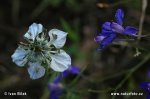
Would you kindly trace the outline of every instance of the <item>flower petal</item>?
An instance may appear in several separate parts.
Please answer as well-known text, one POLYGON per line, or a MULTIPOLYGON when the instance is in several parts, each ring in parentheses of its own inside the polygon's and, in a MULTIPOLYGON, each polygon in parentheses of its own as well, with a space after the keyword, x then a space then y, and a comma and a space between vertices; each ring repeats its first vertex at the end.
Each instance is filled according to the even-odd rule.
POLYGON ((111 24, 112 31, 118 33, 123 33, 124 29, 122 26, 117 23, 113 22, 111 24))
POLYGON ((104 36, 96 36, 94 40, 98 43, 99 43, 106 37, 104 36))
POLYGON ((147 94, 146 99, 150 99, 150 92, 148 90, 147 94))
POLYGON ((104 29, 103 28, 100 34, 99 32, 99 36, 103 36, 106 37, 115 32, 112 32, 112 30, 110 31, 104 29))
POLYGON ((13 62, 17 64, 16 65, 20 66, 21 67, 25 65, 27 63, 28 59, 26 58, 28 58, 28 54, 29 52, 20 47, 19 46, 11 57, 13 62))
POLYGON ((122 25, 123 24, 124 12, 123 13, 122 9, 118 9, 116 12, 115 16, 116 22, 120 25, 122 25))
POLYGON ((64 92, 64 88, 63 88, 62 84, 58 83, 57 84, 53 83, 49 83, 51 84, 48 84, 48 87, 51 92, 50 93, 50 99, 59 99, 59 96, 64 92))
POLYGON ((61 50, 60 51, 60 52, 56 54, 53 55, 52 53, 51 57, 52 61, 51 62, 51 68, 55 71, 62 72, 69 68, 69 67, 71 64, 71 58, 70 57, 65 51, 61 50))
POLYGON ((66 41, 66 39, 67 33, 59 30, 57 29, 53 29, 49 31, 50 40, 52 43, 56 48, 60 48, 63 47, 66 41), (55 37, 56 35, 56 39, 55 37))
POLYGON ((53 82, 53 83, 58 84, 56 83, 61 83, 59 82, 63 79, 64 75, 60 74, 57 76, 56 76, 53 82))
POLYGON ((140 31, 135 28, 130 26, 127 26, 124 31, 123 34, 125 34, 133 36, 139 32, 140 31))
POLYGON ((110 27, 111 23, 110 22, 106 22, 102 25, 102 29, 104 29, 110 31, 111 31, 111 25, 110 27))
POLYGON ((142 82, 140 85, 141 88, 145 90, 149 90, 148 89, 150 86, 150 82, 142 82))
POLYGON ((103 40, 100 44, 100 49, 102 49, 106 46, 110 44, 116 37, 116 33, 113 32, 103 40))
POLYGON ((65 70, 71 73, 72 74, 79 74, 81 71, 79 67, 74 66, 70 66, 68 70, 65 70))
POLYGON ((80 68, 79 67, 71 66, 70 67, 61 74, 60 74, 54 79, 53 83, 56 83, 54 84, 59 83, 60 83, 60 82, 63 78, 68 76, 70 74, 79 74, 80 72, 80 68))
POLYGON ((147 74, 150 79, 150 69, 147 73, 147 74))
POLYGON ((25 37, 28 39, 32 39, 34 42, 35 39, 38 35, 39 34, 43 31, 43 26, 41 24, 33 23, 34 24, 30 25, 29 30, 27 32, 24 36, 25 37))
POLYGON ((35 79, 42 78, 40 77, 44 76, 45 72, 45 68, 38 63, 31 63, 30 61, 29 65, 28 72, 30 76, 30 78, 34 80, 35 79))

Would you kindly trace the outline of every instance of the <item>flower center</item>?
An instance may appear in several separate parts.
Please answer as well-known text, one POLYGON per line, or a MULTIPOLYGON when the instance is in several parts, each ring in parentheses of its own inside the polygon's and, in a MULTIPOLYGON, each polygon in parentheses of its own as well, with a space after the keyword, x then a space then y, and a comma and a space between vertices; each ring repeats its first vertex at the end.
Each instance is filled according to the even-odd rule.
POLYGON ((38 73, 40 68, 36 67, 35 70, 36 73, 38 73))
POLYGON ((41 52, 42 50, 39 46, 35 46, 35 52, 41 52))

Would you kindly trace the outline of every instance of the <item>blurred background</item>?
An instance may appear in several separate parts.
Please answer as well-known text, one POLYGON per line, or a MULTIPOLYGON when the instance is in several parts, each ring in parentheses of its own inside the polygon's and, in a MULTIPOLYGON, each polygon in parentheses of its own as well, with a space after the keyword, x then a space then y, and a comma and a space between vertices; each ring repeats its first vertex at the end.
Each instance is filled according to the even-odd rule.
MULTIPOLYGON (((150 36, 143 37, 140 42, 136 43, 136 37, 134 41, 126 41, 122 43, 112 44, 108 46, 102 51, 98 51, 99 44, 94 41, 94 37, 100 32, 102 24, 106 21, 114 20, 116 9, 121 8, 125 11, 125 17, 124 26, 129 25, 134 27, 139 28, 140 17, 142 10, 142 0, 3 0, 0 4, 0 99, 47 99, 49 95, 49 92, 47 88, 48 82, 49 77, 44 77, 40 79, 36 80, 31 80, 29 77, 26 66, 21 68, 16 66, 12 61, 11 56, 14 52, 17 47, 20 41, 24 41, 23 36, 28 29, 29 26, 34 22, 43 24, 44 27, 49 30, 55 28, 68 32, 68 36, 66 44, 64 48, 66 52, 70 54, 72 58, 72 65, 80 67, 83 71, 80 76, 77 82, 70 88, 75 90, 64 93, 61 99, 111 99, 113 96, 110 95, 119 84, 122 86, 117 89, 117 92, 141 92, 145 93, 141 96, 118 96, 114 99, 145 99, 146 95, 146 91, 140 89, 139 84, 144 81, 150 81, 150 79, 147 74, 150 69, 150 60, 145 58, 150 52, 150 36), (4 96, 3 92, 18 92, 16 91, 27 92, 27 96, 4 96), (126 81, 121 85, 122 80, 126 78, 129 70, 138 65, 139 63, 140 67, 130 75, 126 81), (137 50, 141 53, 139 56, 135 57, 134 56, 137 50)), ((150 7, 148 3, 142 31, 142 35, 149 35, 150 27, 149 29, 150 23, 150 7)), ((72 76, 68 78, 65 78, 66 82, 65 84, 68 85, 76 76, 72 76)), ((119 37, 124 39, 127 37, 119 37)))

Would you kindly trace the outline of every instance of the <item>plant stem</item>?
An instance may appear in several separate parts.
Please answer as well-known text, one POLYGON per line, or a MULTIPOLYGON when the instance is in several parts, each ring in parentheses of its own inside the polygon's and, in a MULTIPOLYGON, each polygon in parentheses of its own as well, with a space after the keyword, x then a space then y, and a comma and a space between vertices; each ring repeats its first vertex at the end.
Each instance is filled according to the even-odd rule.
POLYGON ((142 34, 142 30, 145 16, 145 14, 147 6, 147 0, 142 0, 142 12, 139 25, 139 30, 138 37, 138 41, 140 41, 142 34))

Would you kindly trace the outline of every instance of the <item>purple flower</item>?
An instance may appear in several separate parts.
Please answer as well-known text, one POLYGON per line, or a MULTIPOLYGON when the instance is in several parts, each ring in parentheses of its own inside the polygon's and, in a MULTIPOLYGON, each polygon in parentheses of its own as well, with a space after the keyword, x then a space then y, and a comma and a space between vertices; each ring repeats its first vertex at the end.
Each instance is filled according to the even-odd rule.
POLYGON ((50 83, 49 85, 48 83, 48 88, 51 92, 49 98, 50 99, 59 99, 59 97, 64 91, 64 89, 61 83, 50 83))
POLYGON ((96 36, 95 41, 100 44, 100 49, 101 49, 108 45, 116 38, 117 34, 127 35, 132 36, 136 36, 136 35, 138 32, 138 30, 133 27, 129 26, 123 27, 124 12, 120 9, 119 8, 116 12, 115 17, 116 22, 106 22, 102 25, 102 29, 98 36, 96 36))
POLYGON ((75 66, 70 66, 67 70, 60 74, 55 78, 53 82, 55 83, 59 83, 63 78, 64 77, 66 77, 70 75, 71 74, 79 74, 80 72, 80 68, 75 66))
POLYGON ((65 91, 61 83, 60 83, 64 76, 65 77, 66 77, 70 75, 71 74, 79 74, 80 72, 80 68, 78 67, 72 66, 71 65, 68 69, 61 74, 60 74, 55 78, 53 82, 48 85, 49 90, 51 91, 50 95, 50 99, 59 99, 59 96, 65 91))
POLYGON ((141 88, 147 91, 147 94, 146 99, 150 99, 150 82, 142 82, 140 85, 141 88))

